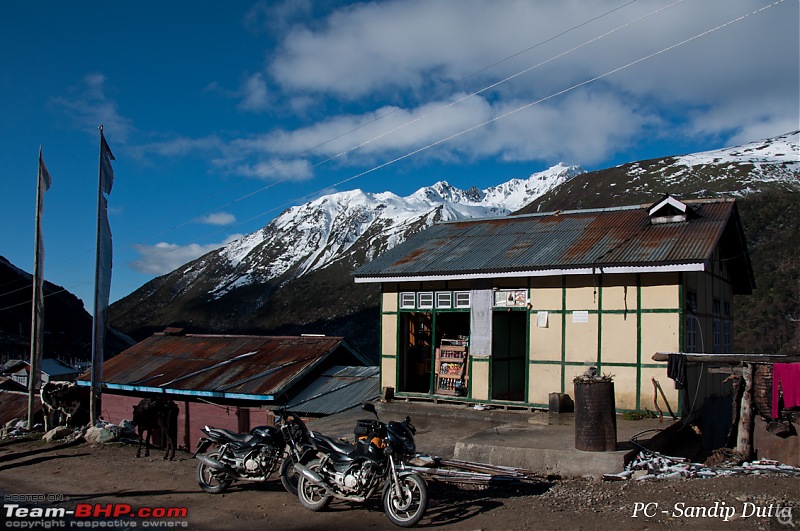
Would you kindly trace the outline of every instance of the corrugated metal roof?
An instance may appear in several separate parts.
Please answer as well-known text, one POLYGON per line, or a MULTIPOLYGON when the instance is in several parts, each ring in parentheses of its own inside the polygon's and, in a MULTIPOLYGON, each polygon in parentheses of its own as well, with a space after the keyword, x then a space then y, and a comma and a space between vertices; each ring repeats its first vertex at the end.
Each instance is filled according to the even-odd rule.
POLYGON ((331 415, 351 408, 380 395, 379 367, 351 367, 335 366, 322 373, 317 379, 310 383, 297 395, 288 402, 285 407, 294 412, 312 415, 331 415))
MULTIPOLYGON (((28 397, 27 393, 8 391, 0 391, 0 423, 4 424, 14 419, 20 419, 27 418, 28 412, 28 397)), ((41 403, 38 395, 34 397, 34 415, 37 415, 41 410, 41 403)))
MULTIPOLYGON (((341 359, 356 362, 367 362, 362 356, 348 346, 341 337, 314 336, 307 337, 242 336, 220 335, 178 335, 158 333, 128 349, 103 364, 103 384, 112 387, 152 391, 160 389, 179 394, 205 394, 209 396, 250 397, 262 396, 268 399, 279 395, 319 363, 336 351, 346 355, 341 359)), ((79 380, 86 381, 89 375, 85 375, 79 380)))
POLYGON ((705 262, 711 259, 715 248, 736 212, 734 202, 730 200, 687 201, 691 209, 688 220, 683 222, 651 224, 647 206, 626 207, 597 210, 584 210, 446 223, 438 224, 410 238, 357 270, 354 275, 362 281, 423 276, 489 275, 498 273, 634 266, 659 266, 705 262))

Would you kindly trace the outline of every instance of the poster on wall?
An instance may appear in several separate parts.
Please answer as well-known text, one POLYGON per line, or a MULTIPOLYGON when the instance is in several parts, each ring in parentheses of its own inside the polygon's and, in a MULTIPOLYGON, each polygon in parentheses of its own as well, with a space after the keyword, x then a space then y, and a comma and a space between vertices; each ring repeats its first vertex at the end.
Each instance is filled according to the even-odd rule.
POLYGON ((494 307, 525 307, 529 302, 527 289, 503 289, 494 291, 494 307))
POLYGON ((588 311, 573 311, 572 316, 573 323, 589 323, 589 315, 588 311))

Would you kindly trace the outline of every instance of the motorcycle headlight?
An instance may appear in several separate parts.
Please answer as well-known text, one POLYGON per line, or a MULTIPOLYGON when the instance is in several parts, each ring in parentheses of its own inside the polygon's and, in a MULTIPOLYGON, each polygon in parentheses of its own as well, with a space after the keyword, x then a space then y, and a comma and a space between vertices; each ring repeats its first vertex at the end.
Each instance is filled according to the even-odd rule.
POLYGON ((405 443, 405 449, 406 453, 410 454, 414 454, 415 452, 415 444, 413 440, 406 440, 405 443))

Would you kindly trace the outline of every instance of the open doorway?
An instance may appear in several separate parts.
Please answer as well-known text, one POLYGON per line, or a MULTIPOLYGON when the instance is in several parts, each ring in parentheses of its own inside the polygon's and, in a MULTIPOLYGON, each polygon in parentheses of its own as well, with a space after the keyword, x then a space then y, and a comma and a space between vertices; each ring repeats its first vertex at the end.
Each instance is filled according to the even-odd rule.
POLYGON ((468 339, 470 332, 470 314, 466 312, 439 312, 436 316, 436 331, 435 338, 437 347, 440 347, 443 339, 468 339))
POLYGON ((496 400, 519 401, 525 401, 526 349, 526 338, 527 330, 526 321, 528 316, 527 312, 513 311, 503 311, 493 313, 492 352, 491 366, 492 382, 491 397, 496 400))
POLYGON ((424 312, 401 313, 401 340, 398 390, 402 392, 430 393, 431 368, 432 360, 432 314, 424 312))

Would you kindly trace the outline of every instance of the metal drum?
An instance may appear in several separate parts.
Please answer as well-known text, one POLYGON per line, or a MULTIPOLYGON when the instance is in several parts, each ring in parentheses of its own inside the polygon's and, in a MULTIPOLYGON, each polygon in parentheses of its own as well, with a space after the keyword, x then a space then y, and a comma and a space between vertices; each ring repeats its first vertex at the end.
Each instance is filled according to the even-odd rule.
POLYGON ((614 383, 605 381, 579 382, 575 381, 574 385, 575 423, 575 449, 589 451, 615 451, 617 440, 614 383))

